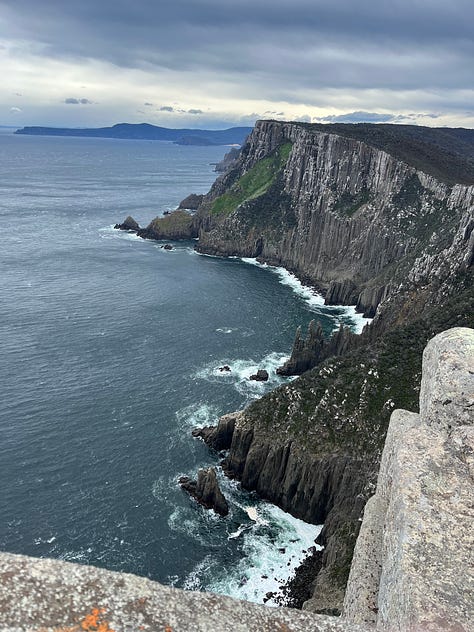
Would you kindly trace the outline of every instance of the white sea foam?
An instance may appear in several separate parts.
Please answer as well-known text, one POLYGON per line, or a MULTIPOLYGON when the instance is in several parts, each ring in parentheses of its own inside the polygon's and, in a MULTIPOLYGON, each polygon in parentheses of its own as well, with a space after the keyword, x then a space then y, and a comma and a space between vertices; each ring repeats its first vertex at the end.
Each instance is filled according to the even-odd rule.
POLYGON ((114 237, 129 240, 138 240, 142 242, 145 241, 135 233, 117 229, 114 228, 114 224, 109 226, 105 227, 99 229, 99 233, 101 233, 101 238, 109 238, 114 237))
POLYGON ((189 429, 215 424, 216 421, 221 414, 217 407, 201 402, 196 402, 179 410, 175 413, 178 423, 178 427, 180 434, 189 429))
POLYGON ((284 268, 261 263, 253 258, 240 258, 244 262, 262 268, 266 269, 275 274, 280 278, 280 283, 288 286, 307 303, 309 309, 316 313, 325 313, 337 318, 336 330, 339 326, 340 322, 350 326, 355 333, 360 333, 365 325, 371 322, 372 319, 363 317, 362 314, 357 313, 354 306, 337 306, 337 308, 326 306, 324 302, 324 298, 313 288, 304 285, 293 273, 289 272, 284 268), (342 317, 338 318, 339 314, 342 317))
MULTIPOLYGON (((308 524, 291 516, 277 507, 265 502, 259 502, 257 510, 257 520, 248 525, 242 525, 234 532, 229 534, 229 538, 241 537, 244 557, 236 565, 225 568, 225 572, 218 568, 213 570, 214 577, 205 588, 214 592, 262 604, 267 593, 278 593, 280 587, 290 579, 307 554, 308 549, 314 545, 314 541, 322 527, 308 524)), ((267 605, 277 605, 276 601, 272 598, 267 601, 267 605)))
POLYGON ((286 382, 286 379, 281 377, 276 374, 276 369, 284 363, 289 357, 285 354, 274 352, 264 357, 260 361, 252 359, 237 359, 233 360, 225 359, 210 363, 196 373, 196 377, 214 383, 225 382, 233 384, 234 388, 242 395, 251 399, 259 397, 267 390, 286 382), (256 374, 259 369, 266 369, 270 377, 265 383, 249 379, 251 375, 256 374), (230 366, 230 371, 220 369, 225 366, 230 366))

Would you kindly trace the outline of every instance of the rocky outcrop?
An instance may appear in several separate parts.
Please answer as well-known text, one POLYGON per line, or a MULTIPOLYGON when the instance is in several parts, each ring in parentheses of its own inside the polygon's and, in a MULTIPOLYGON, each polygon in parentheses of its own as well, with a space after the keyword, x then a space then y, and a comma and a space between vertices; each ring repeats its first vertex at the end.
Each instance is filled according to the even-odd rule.
POLYGON ((199 194, 191 194, 181 201, 178 207, 179 210, 197 210, 202 202, 205 195, 199 194))
POLYGON ((262 496, 298 517, 315 524, 325 524, 317 541, 326 548, 312 563, 324 566, 311 590, 317 592, 319 598, 311 604, 313 611, 321 613, 338 614, 342 604, 345 582, 349 569, 352 551, 359 528, 359 519, 367 494, 366 486, 370 466, 357 455, 352 455, 343 450, 335 450, 329 455, 326 444, 319 454, 312 448, 292 438, 275 426, 269 427, 264 423, 259 423, 249 410, 221 417, 217 428, 209 427, 193 432, 194 436, 200 436, 213 449, 229 449, 229 454, 221 464, 227 476, 238 479, 246 489, 256 491, 262 496), (340 581, 334 581, 333 573, 340 581))
POLYGON ((261 632, 364 632, 366 627, 348 624, 333 618, 313 615, 284 608, 276 609, 209 593, 183 591, 163 586, 146 578, 58 560, 38 559, 0 552, 0 599, 1 629, 10 632, 77 632, 85 630, 111 632, 198 632, 247 632, 252 629, 261 632))
POLYGON ((474 619, 474 534, 472 528, 474 513, 472 502, 474 492, 474 329, 455 328, 436 336, 428 345, 424 353, 419 415, 398 409, 392 415, 383 453, 376 493, 367 504, 353 560, 344 603, 344 615, 349 621, 375 625, 377 630, 470 630, 474 619))
POLYGON ((209 426, 192 430, 192 436, 201 438, 211 449, 218 451, 227 450, 230 448, 236 423, 242 414, 242 410, 237 412, 228 414, 221 417, 220 418, 217 426, 209 426))
POLYGON ((127 216, 125 220, 120 224, 115 224, 114 228, 116 229, 136 232, 140 230, 140 227, 133 217, 129 216, 127 216))
POLYGON ((250 380, 259 381, 268 381, 269 377, 269 376, 268 372, 264 369, 258 369, 256 374, 252 374, 249 378, 250 380))
POLYGON ((164 216, 154 219, 146 228, 140 229, 137 233, 140 237, 158 240, 172 240, 191 239, 197 237, 197 228, 195 219, 193 215, 184 210, 176 210, 164 216))
POLYGON ((180 486, 206 508, 211 509, 222 516, 226 516, 229 512, 228 504, 220 489, 218 482, 215 468, 199 469, 197 477, 197 481, 192 480, 187 477, 181 477, 179 481, 180 486))
POLYGON ((340 355, 345 353, 355 337, 351 330, 341 325, 337 332, 333 333, 329 339, 325 339, 321 324, 312 320, 309 324, 306 339, 302 338, 301 331, 301 327, 298 327, 290 358, 285 362, 283 366, 277 369, 277 374, 284 376, 299 375, 315 367, 328 357, 340 355))
POLYGON ((217 163, 215 167, 215 171, 219 173, 223 173, 230 170, 235 166, 240 155, 240 148, 234 147, 230 149, 230 151, 225 154, 223 160, 217 163))

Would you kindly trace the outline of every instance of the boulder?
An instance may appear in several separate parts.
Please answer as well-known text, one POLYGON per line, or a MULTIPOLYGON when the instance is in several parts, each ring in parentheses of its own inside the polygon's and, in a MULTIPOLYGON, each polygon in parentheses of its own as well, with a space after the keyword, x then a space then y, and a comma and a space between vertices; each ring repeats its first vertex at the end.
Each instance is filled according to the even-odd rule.
POLYGON ((167 250, 172 250, 173 248, 174 247, 170 244, 166 244, 162 246, 162 249, 167 250))
POLYGON ((115 224, 114 228, 116 229, 123 230, 133 231, 135 232, 141 229, 139 225, 133 217, 129 216, 127 216, 127 218, 120 224, 115 224))
POLYGON ((269 375, 267 371, 263 369, 259 369, 256 374, 251 375, 249 379, 251 380, 260 381, 268 381, 269 377, 269 375))

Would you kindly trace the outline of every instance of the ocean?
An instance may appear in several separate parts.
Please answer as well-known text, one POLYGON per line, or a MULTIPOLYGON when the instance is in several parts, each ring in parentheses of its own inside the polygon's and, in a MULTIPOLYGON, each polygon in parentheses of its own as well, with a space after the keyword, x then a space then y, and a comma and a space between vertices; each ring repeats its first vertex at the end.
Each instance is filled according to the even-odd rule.
POLYGON ((2 224, 0 293, 0 482, 0 550, 36 556, 46 556, 138 574, 177 587, 218 592, 258 602, 285 582, 313 542, 321 527, 299 521, 218 474, 232 510, 226 519, 204 509, 179 489, 178 477, 195 475, 199 467, 218 464, 218 457, 190 435, 193 427, 215 423, 221 414, 237 410, 286 380, 273 371, 290 353, 296 327, 318 317, 328 333, 342 322, 360 328, 364 321, 350 308, 324 307, 322 299, 285 270, 261 265, 252 260, 214 258, 195 254, 193 242, 179 242, 168 252, 161 245, 112 228, 130 214, 142 225, 178 204, 188 193, 206 193, 216 176, 213 165, 223 157, 226 147, 184 147, 162 142, 19 136, 0 134, 0 213, 2 224), (247 378, 260 367, 270 371, 269 383, 252 382, 247 378), (249 506, 257 508, 257 521, 247 515, 249 506), (226 363, 233 369, 228 374, 218 371, 226 363))

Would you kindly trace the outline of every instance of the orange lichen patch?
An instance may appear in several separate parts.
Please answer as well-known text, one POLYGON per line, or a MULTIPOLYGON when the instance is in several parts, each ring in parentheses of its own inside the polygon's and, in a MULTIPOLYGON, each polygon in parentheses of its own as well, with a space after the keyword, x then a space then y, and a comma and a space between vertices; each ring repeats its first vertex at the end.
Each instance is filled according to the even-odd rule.
POLYGON ((172 628, 170 626, 166 626, 164 632, 172 632, 172 628))
POLYGON ((80 623, 81 629, 90 632, 115 632, 109 625, 107 621, 101 621, 101 616, 105 611, 105 609, 93 608, 90 614, 86 615, 80 623))

